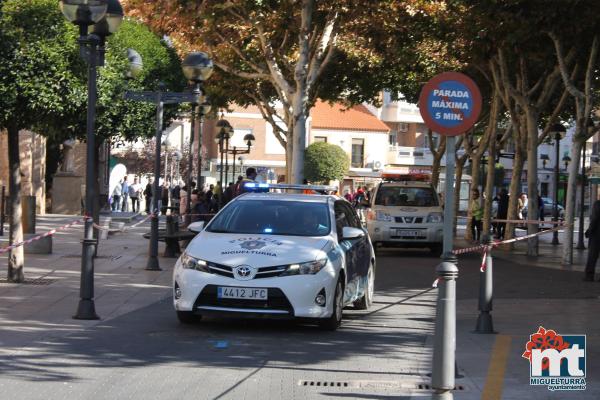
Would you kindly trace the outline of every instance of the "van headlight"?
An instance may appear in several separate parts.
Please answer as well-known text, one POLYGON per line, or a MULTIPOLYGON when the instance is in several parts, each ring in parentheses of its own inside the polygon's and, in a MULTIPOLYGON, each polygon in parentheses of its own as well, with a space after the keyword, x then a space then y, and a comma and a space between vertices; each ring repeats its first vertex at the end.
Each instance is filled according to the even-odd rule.
POLYGON ((442 223, 443 221, 443 214, 438 212, 433 212, 435 213, 430 213, 427 218, 427 223, 442 223))
POLYGON ((197 270, 203 272, 210 272, 207 265, 206 261, 195 258, 184 252, 181 257, 181 264, 184 269, 192 269, 197 270))
POLYGON ((282 273, 282 276, 291 275, 302 275, 309 274, 313 275, 317 273, 327 265, 327 259, 318 260, 303 263, 293 264, 289 265, 284 273, 282 273))

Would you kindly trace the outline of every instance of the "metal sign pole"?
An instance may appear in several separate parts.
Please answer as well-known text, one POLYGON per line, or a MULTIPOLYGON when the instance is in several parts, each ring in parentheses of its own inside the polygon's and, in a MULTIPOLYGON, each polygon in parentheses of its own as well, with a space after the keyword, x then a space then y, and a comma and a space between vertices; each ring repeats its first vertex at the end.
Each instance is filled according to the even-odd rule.
POLYGON ((453 136, 448 136, 446 139, 446 168, 445 179, 444 210, 443 245, 443 254, 451 253, 454 239, 453 224, 455 216, 454 213, 454 198, 456 191, 460 192, 460 183, 458 183, 455 191, 454 186, 455 164, 455 142, 456 138, 453 136))

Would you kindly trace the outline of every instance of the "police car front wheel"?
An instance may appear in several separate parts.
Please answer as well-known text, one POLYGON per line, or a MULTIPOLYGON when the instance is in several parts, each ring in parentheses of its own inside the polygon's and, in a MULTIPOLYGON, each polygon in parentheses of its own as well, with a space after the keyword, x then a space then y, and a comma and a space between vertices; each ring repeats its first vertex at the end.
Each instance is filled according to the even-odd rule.
POLYGON ((332 314, 330 317, 319 320, 319 325, 321 329, 334 331, 341 325, 343 309, 343 299, 344 291, 341 278, 340 276, 337 283, 333 300, 332 310, 332 314))

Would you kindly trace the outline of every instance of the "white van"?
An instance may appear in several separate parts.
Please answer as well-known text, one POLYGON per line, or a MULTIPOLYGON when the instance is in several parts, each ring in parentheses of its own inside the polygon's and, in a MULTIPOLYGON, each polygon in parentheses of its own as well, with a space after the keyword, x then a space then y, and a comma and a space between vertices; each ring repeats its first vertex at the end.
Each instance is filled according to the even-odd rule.
POLYGON ((367 227, 374 247, 418 247, 429 248, 433 254, 440 255, 442 251, 443 237, 443 209, 438 195, 431 184, 429 175, 423 174, 388 174, 382 173, 383 180, 376 189, 372 197, 367 220, 367 227))

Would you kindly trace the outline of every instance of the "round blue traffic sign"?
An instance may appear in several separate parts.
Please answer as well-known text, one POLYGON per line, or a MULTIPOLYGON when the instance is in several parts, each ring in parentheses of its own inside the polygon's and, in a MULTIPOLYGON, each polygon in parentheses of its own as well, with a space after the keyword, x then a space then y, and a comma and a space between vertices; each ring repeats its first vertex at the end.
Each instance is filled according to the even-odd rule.
POLYGON ((427 126, 435 132, 443 135, 454 136, 464 133, 473 126, 479 116, 482 101, 480 92, 477 86, 470 78, 463 74, 455 72, 447 72, 438 75, 431 79, 422 89, 419 100, 420 112, 427 126))

